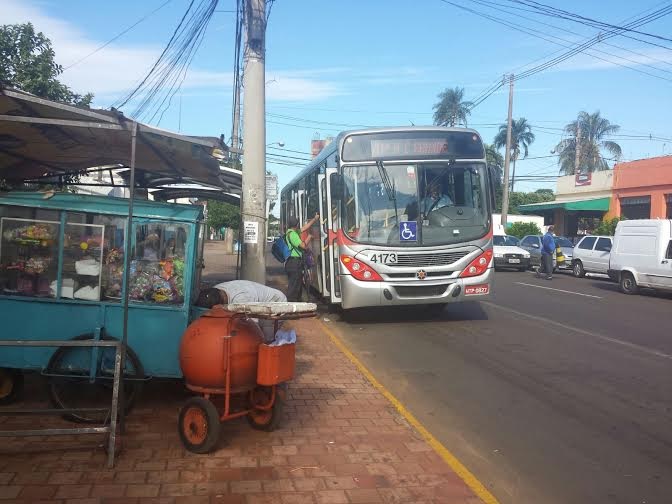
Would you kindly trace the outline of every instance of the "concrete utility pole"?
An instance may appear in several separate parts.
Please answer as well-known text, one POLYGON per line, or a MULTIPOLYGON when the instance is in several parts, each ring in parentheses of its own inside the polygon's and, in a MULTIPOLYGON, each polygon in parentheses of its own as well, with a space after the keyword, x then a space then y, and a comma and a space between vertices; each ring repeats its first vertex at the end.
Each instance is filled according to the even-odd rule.
POLYGON ((507 134, 504 169, 503 190, 502 202, 501 221, 502 226, 506 229, 509 203, 509 175, 510 159, 512 128, 512 114, 513 98, 514 74, 509 74, 509 98, 508 109, 507 134))
POLYGON ((244 90, 243 127, 245 132, 242 181, 242 210, 243 232, 241 278, 265 284, 266 280, 265 247, 266 238, 265 227, 266 215, 265 147, 266 143, 265 120, 265 56, 266 0, 246 0, 246 41, 244 59, 244 90))
POLYGON ((580 146, 581 140, 581 129, 580 124, 577 119, 577 131, 575 141, 575 176, 579 171, 580 167, 581 145, 580 146))

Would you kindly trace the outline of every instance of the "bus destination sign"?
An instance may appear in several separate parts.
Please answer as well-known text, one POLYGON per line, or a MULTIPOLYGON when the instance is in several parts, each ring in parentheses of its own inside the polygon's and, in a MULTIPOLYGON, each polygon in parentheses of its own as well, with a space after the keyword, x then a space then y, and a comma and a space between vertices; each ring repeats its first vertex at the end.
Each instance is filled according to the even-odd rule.
POLYGON ((431 155, 448 154, 448 143, 445 138, 429 139, 411 139, 390 140, 386 139, 376 140, 371 140, 371 154, 372 158, 385 157, 411 156, 414 155, 431 155))
POLYGON ((342 160, 346 162, 373 160, 447 158, 459 159, 484 159, 484 149, 480 138, 477 134, 467 131, 427 131, 397 132, 386 132, 355 134, 347 137, 343 143, 342 160))

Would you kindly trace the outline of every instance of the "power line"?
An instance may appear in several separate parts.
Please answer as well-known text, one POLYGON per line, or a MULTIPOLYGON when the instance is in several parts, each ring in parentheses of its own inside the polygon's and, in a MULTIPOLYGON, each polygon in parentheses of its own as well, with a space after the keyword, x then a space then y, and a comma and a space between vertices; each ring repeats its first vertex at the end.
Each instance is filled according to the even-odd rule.
MULTIPOLYGON (((547 34, 531 28, 458 4, 449 0, 439 0, 442 2, 512 29, 523 32, 529 35, 566 48, 570 50, 549 61, 516 75, 516 80, 528 77, 560 63, 584 51, 599 42, 617 35, 617 33, 600 34, 578 45, 574 45, 569 41, 550 35, 552 37, 571 45, 565 45, 547 37, 547 34)), ((672 80, 646 71, 606 59, 587 52, 592 57, 666 81, 672 82, 672 80)), ((640 26, 647 23, 672 11, 670 6, 628 24, 640 26)), ((622 59, 628 59, 603 51, 598 51, 622 59)), ((528 66, 535 62, 546 58, 547 56, 522 66, 528 66)), ((551 54, 557 54, 559 50, 551 54)))
MULTIPOLYGON (((559 56, 517 75, 515 79, 524 79, 531 76, 548 69, 584 51, 588 48, 608 38, 615 37, 618 33, 613 30, 604 34, 601 33, 594 37, 578 45, 559 56)), ((630 26, 640 26, 646 24, 672 12, 672 5, 648 15, 627 24, 630 26)), ((669 81, 670 79, 659 76, 654 76, 658 78, 669 81)), ((643 73, 649 73, 634 69, 643 73)), ((653 76, 655 74, 648 74, 653 76)))
POLYGON ((140 102, 136 107, 131 115, 140 118, 151 115, 150 122, 160 113, 159 123, 166 110, 170 107, 173 97, 181 87, 191 63, 201 45, 208 25, 217 4, 217 0, 201 0, 195 9, 194 6, 195 0, 192 0, 163 51, 142 81, 125 97, 121 100, 117 108, 125 105, 135 98, 139 98, 140 102), (163 98, 157 103, 157 98, 162 94, 163 98))
MULTIPOLYGON (((497 2, 486 0, 470 0, 471 2, 486 6, 503 13, 507 14, 514 15, 518 18, 525 19, 535 23, 578 36, 584 36, 576 31, 565 28, 561 28, 555 25, 534 19, 511 11, 511 9, 515 11, 517 7, 510 7, 497 2)), ((601 43, 607 46, 611 47, 667 65, 672 66, 671 62, 663 60, 614 44, 602 41, 601 43)), ((611 53, 597 49, 592 50, 636 64, 646 66, 662 72, 672 73, 672 71, 663 69, 643 62, 636 61, 611 53)), ((572 44, 572 42, 562 38, 553 36, 557 39, 572 44)), ((520 10, 528 11, 526 8, 520 10)), ((588 54, 593 57, 595 56, 589 53, 588 54)))
POLYGON ((658 35, 632 29, 632 27, 627 25, 623 26, 619 26, 597 20, 560 9, 532 0, 507 0, 511 2, 528 6, 548 16, 569 20, 578 23, 589 26, 601 28, 609 28, 610 30, 625 31, 635 33, 657 39, 672 42, 671 38, 665 37, 658 35))
POLYGON ((142 17, 132 25, 127 28, 115 36, 107 42, 100 46, 90 53, 64 68, 63 72, 75 66, 91 56, 97 53, 130 31, 138 25, 150 17, 172 1, 173 0, 166 0, 160 5, 155 9, 142 17))

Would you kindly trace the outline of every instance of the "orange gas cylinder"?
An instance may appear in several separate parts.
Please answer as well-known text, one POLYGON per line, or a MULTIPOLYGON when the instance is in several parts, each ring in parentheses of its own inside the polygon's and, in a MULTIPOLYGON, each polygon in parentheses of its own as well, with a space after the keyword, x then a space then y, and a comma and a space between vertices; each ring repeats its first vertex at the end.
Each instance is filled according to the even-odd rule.
POLYGON ((217 305, 190 324, 183 335, 180 346, 180 365, 188 387, 192 389, 225 389, 227 365, 230 365, 231 392, 235 393, 253 389, 256 385, 259 346, 263 339, 263 333, 254 321, 238 318, 232 320, 233 313, 227 311, 217 305), (230 335, 230 349, 231 355, 227 355, 227 335, 230 335))

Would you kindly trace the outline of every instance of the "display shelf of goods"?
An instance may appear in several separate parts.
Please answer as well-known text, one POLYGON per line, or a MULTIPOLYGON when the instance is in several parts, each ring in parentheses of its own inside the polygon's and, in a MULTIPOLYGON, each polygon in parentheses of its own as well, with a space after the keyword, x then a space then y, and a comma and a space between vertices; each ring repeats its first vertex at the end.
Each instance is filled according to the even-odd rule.
POLYGON ((10 229, 3 229, 2 239, 5 241, 12 244, 27 246, 31 246, 48 247, 53 245, 58 235, 58 224, 44 223, 23 224, 23 221, 19 221, 11 219, 5 219, 5 225, 10 229), (15 227, 11 224, 19 224, 15 227))
POLYGON ((178 257, 161 261, 131 261, 130 299, 137 301, 171 304, 177 304, 184 301, 184 261, 178 257))

